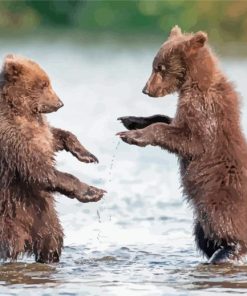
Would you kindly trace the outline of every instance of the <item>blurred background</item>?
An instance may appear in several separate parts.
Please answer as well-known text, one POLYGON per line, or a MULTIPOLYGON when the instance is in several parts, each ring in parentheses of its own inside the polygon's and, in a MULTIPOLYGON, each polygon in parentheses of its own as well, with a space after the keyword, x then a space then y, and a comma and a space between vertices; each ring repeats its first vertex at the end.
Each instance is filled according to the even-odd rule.
POLYGON ((59 266, 42 266, 29 263, 33 260, 24 258, 22 263, 14 265, 0 265, 0 295, 129 295, 133 296, 140 295, 219 295, 247 293, 247 266, 232 268, 214 268, 199 264, 205 261, 196 250, 193 237, 193 212, 184 202, 181 192, 177 160, 175 156, 152 146, 143 149, 120 142, 114 134, 125 129, 116 119, 120 116, 130 115, 145 116, 162 113, 174 117, 177 101, 177 94, 158 99, 153 99, 143 95, 141 91, 150 74, 153 59, 160 46, 166 39, 171 28, 177 24, 186 32, 202 30, 208 32, 209 42, 220 59, 221 67, 235 84, 242 98, 242 126, 247 135, 247 1, 138 1, 54 1, 0 1, 0 55, 1 61, 7 53, 19 54, 35 60, 50 76, 53 87, 64 103, 64 107, 57 112, 47 115, 50 124, 70 131, 77 135, 82 144, 99 158, 99 165, 82 164, 66 152, 57 154, 57 168, 73 174, 83 181, 106 189, 108 193, 101 202, 86 205, 57 194, 57 209, 65 232, 65 248, 59 266))
POLYGON ((208 32, 212 41, 221 44, 237 42, 239 45, 247 41, 247 6, 245 0, 237 0, 219 1, 215 0, 199 1, 173 0, 175 1, 147 1, 143 0, 129 1, 108 1, 72 0, 67 1, 49 0, 37 1, 25 0, 14 0, 4 1, 0 1, 0 23, 1 35, 18 34, 39 34, 43 32, 51 34, 55 32, 65 35, 73 35, 82 36, 96 34, 104 34, 116 38, 120 38, 133 36, 137 39, 164 36, 168 34, 170 28, 176 23, 180 25, 184 31, 194 31, 202 29, 208 32))

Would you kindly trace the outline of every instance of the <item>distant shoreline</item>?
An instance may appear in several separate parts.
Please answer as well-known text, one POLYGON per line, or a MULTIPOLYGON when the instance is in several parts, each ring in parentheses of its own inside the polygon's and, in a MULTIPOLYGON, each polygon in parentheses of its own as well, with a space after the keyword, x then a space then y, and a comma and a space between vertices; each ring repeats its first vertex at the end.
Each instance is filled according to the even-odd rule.
MULTIPOLYGON (((153 34, 138 32, 131 33, 124 31, 103 31, 85 30, 57 28, 52 29, 48 28, 39 29, 27 30, 7 30, 0 32, 0 42, 23 42, 23 40, 44 41, 55 43, 56 42, 63 42, 91 46, 107 46, 105 45, 114 46, 124 46, 127 48, 137 48, 142 47, 143 49, 152 47, 157 48, 166 38, 165 34, 153 34)), ((218 42, 214 40, 210 42, 218 55, 225 57, 234 57, 243 58, 247 57, 247 49, 246 51, 247 44, 244 42, 237 42, 233 41, 223 42, 222 41, 218 42)))

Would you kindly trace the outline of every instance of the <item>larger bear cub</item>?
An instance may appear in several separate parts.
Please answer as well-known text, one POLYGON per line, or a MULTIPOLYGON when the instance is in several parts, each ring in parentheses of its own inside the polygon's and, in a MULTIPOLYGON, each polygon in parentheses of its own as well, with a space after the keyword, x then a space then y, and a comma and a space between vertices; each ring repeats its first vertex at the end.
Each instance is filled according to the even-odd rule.
POLYGON ((177 91, 179 95, 176 115, 173 119, 165 116, 158 115, 146 118, 128 117, 119 118, 128 129, 137 129, 119 133, 122 140, 130 144, 141 146, 151 145, 160 147, 176 154, 180 161, 180 171, 184 194, 194 210, 195 226, 194 230, 195 238, 198 247, 211 263, 216 264, 233 260, 238 260, 247 254, 247 145, 240 126, 239 98, 233 86, 219 68, 215 57, 207 45, 207 35, 202 32, 191 34, 182 34, 181 30, 176 26, 171 31, 169 38, 163 45, 154 59, 152 74, 143 90, 145 94, 154 97, 160 97, 177 91))
POLYGON ((5 60, 1 74, 0 91, 0 259, 4 260, 8 259, 15 260, 21 255, 25 254, 30 255, 34 254, 37 262, 58 262, 63 244, 63 231, 57 216, 54 205, 53 192, 58 192, 81 202, 92 202, 100 200, 104 194, 103 190, 85 184, 72 175, 59 171, 55 167, 54 153, 63 149, 69 151, 81 161, 86 162, 97 162, 96 157, 86 150, 72 133, 49 126, 43 113, 49 113, 58 110, 63 104, 52 89, 50 81, 46 73, 34 62, 24 58, 8 55, 5 60))

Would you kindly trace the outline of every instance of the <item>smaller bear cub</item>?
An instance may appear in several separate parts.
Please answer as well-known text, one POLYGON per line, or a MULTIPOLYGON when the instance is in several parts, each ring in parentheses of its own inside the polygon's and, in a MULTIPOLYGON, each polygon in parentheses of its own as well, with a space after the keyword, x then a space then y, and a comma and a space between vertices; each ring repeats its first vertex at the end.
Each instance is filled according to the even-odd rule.
POLYGON ((1 74, 0 91, 0 218, 0 259, 5 260, 17 260, 19 255, 25 254, 30 255, 34 254, 37 262, 45 263, 58 262, 63 244, 63 231, 55 210, 53 193, 58 192, 70 198, 79 200, 81 202, 95 202, 101 199, 105 191, 83 183, 71 174, 59 171, 55 167, 55 152, 62 150, 69 151, 82 162, 97 162, 97 158, 85 149, 72 133, 49 126, 44 114, 58 110, 63 104, 52 88, 47 74, 34 61, 12 55, 8 55, 5 59, 1 74))

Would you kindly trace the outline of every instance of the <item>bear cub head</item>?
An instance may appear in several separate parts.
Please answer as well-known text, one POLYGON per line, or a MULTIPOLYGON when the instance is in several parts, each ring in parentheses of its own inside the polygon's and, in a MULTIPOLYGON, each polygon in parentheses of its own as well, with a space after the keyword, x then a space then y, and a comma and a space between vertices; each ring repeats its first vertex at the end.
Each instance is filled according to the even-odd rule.
POLYGON ((153 97, 161 97, 174 92, 179 91, 183 84, 188 79, 190 74, 188 70, 196 59, 199 52, 202 48, 207 49, 204 45, 207 40, 207 35, 203 32, 198 32, 194 34, 183 34, 178 26, 175 26, 171 31, 167 41, 163 44, 154 59, 153 63, 151 76, 143 89, 143 93, 153 97))
POLYGON ((52 88, 48 75, 45 72, 37 63, 25 58, 12 55, 7 55, 4 62, 1 74, 1 96, 5 103, 18 113, 29 115, 31 114, 46 113, 54 112, 64 105, 52 88))

